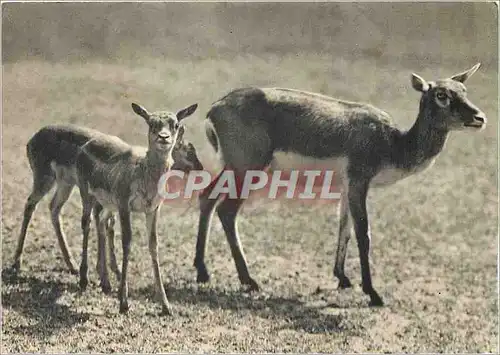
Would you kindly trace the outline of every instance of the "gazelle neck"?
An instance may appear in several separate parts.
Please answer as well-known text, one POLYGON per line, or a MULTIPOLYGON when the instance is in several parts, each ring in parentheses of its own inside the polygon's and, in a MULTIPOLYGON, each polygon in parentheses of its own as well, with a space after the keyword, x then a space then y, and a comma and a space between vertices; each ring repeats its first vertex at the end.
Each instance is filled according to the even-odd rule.
POLYGON ((157 181, 165 171, 169 169, 172 164, 171 151, 167 153, 157 151, 153 149, 148 149, 147 154, 146 152, 145 166, 148 176, 150 179, 157 181))
POLYGON ((397 147, 400 151, 399 158, 397 163, 400 167, 412 170, 415 169, 436 157, 443 149, 448 136, 449 130, 445 128, 437 127, 432 111, 425 103, 425 98, 421 98, 420 109, 416 120, 412 127, 402 135, 401 144, 397 147))

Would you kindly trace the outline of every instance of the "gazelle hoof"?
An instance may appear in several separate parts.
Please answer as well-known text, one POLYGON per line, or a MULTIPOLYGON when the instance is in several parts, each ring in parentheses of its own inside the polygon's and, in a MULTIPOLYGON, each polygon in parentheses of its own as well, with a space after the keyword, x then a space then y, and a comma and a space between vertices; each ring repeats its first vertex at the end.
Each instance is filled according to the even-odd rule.
POLYGON ((162 308, 161 313, 160 311, 159 316, 164 316, 173 317, 174 315, 174 313, 171 307, 172 306, 167 306, 163 305, 162 308))
POLYGON ((351 282, 350 282, 349 278, 348 278, 344 276, 343 278, 339 278, 338 288, 341 289, 351 288, 352 286, 351 282))
POLYGON ((380 296, 376 293, 374 293, 370 295, 371 301, 370 299, 369 306, 372 307, 380 307, 384 306, 384 303, 380 296))
POLYGON ((112 290, 112 288, 109 282, 109 280, 106 284, 106 282, 101 282, 100 286, 102 291, 105 295, 107 295, 111 294, 112 290))
POLYGON ((21 270, 14 265, 12 265, 12 266, 8 268, 2 269, 2 281, 10 280, 11 281, 16 280, 19 275, 20 271, 21 270))
POLYGON ((196 278, 197 283, 205 283, 209 282, 210 278, 209 274, 206 271, 202 272, 199 271, 197 275, 197 280, 196 278))
POLYGON ((16 273, 20 271, 21 267, 21 261, 19 260, 15 260, 11 267, 11 271, 14 273, 16 273))
POLYGON ((260 287, 259 286, 254 280, 250 278, 249 281, 243 283, 242 281, 243 286, 247 286, 245 288, 245 292, 249 292, 247 293, 254 292, 258 292, 260 291, 260 287))
POLYGON ((122 302, 124 303, 120 303, 119 312, 121 314, 127 314, 129 310, 129 306, 127 302, 122 302))
POLYGON ((85 291, 88 285, 88 279, 86 278, 80 278, 79 285, 81 291, 85 291))

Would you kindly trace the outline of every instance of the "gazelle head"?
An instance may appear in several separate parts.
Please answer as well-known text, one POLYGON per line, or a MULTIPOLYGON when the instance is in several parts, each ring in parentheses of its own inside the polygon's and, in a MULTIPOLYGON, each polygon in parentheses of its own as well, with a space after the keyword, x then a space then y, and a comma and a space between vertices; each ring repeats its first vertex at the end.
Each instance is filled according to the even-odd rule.
POLYGON ((173 170, 180 170, 187 173, 193 170, 201 171, 204 167, 198 158, 195 147, 191 143, 184 140, 183 137, 185 130, 185 126, 181 125, 178 132, 177 140, 172 153, 174 163, 172 167, 173 170))
POLYGON ((193 114, 197 108, 197 104, 194 104, 175 113, 167 111, 158 111, 150 113, 143 107, 132 102, 132 107, 135 113, 144 118, 149 127, 148 138, 148 147, 150 151, 154 151, 165 156, 172 152, 172 149, 177 140, 181 120, 193 114))
POLYGON ((454 75, 449 78, 438 80, 434 82, 428 82, 418 75, 413 73, 411 79, 413 88, 422 93, 420 108, 421 113, 430 120, 429 124, 438 129, 451 130, 457 130, 470 129, 479 130, 484 128, 487 120, 485 114, 467 98, 467 91, 464 82, 477 71, 480 66, 480 62, 470 69, 461 73, 454 75))

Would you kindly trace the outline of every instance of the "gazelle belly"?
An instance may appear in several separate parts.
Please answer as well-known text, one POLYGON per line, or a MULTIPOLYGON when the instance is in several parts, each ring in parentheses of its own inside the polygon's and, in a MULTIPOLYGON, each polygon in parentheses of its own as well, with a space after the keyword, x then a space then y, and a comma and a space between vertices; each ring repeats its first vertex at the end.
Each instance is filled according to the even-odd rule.
POLYGON ((371 182, 371 186, 375 187, 379 187, 391 185, 404 178, 412 174, 410 171, 393 167, 385 167, 379 171, 374 177, 371 182))
POLYGON ((348 161, 347 157, 340 156, 336 157, 320 158, 302 155, 294 152, 286 152, 278 151, 273 154, 273 159, 270 164, 270 168, 273 170, 298 170, 301 172, 308 170, 333 171, 336 178, 342 179, 346 172, 348 161))
POLYGON ((54 161, 53 160, 50 164, 51 168, 54 172, 56 176, 56 180, 58 183, 62 183, 70 185, 74 185, 77 184, 77 174, 75 166, 71 165, 70 166, 58 164, 54 161))
MULTIPOLYGON (((151 210, 153 210, 161 204, 162 200, 160 195, 156 195, 152 197, 146 196, 141 193, 136 193, 131 195, 129 199, 129 205, 130 211, 135 212, 145 212, 151 210)), ((107 210, 116 212, 118 210, 118 206, 119 202, 115 196, 110 192, 100 188, 96 189, 91 188, 90 192, 103 207, 107 210)))
POLYGON ((381 169, 374 177, 371 182, 371 186, 376 187, 380 187, 394 184, 398 181, 423 171, 431 167, 434 163, 436 159, 428 159, 422 163, 412 169, 405 169, 397 168, 393 166, 387 166, 381 169))
POLYGON ((135 194, 129 199, 129 204, 131 211, 138 212, 144 212, 148 211, 153 210, 161 204, 162 200, 161 195, 157 194, 153 197, 149 197, 142 194, 135 194))
POLYGON ((92 186, 90 186, 89 191, 104 208, 111 211, 116 211, 118 202, 111 192, 101 188, 92 188, 92 186))

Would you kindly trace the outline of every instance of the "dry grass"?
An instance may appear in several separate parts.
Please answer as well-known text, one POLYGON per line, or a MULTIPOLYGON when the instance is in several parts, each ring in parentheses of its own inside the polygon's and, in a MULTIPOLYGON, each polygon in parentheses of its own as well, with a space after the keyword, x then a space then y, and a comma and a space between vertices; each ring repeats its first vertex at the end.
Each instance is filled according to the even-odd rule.
MULTIPOLYGON (((134 218, 134 237, 129 279, 131 308, 128 316, 119 315, 116 293, 106 298, 97 287, 97 275, 92 267, 89 291, 82 294, 64 265, 48 215, 48 198, 39 205, 28 233, 23 271, 18 278, 2 276, 3 338, 1 353, 38 351, 119 352, 187 351, 192 352, 282 351, 309 352, 497 352, 497 265, 497 71, 483 67, 468 83, 471 100, 484 110, 491 121, 485 131, 475 134, 464 132, 453 134, 434 168, 386 189, 374 190, 370 197, 373 244, 372 258, 374 282, 388 304, 380 309, 370 309, 359 287, 339 292, 332 274, 337 224, 333 207, 312 211, 284 206, 271 214, 264 208, 241 215, 240 229, 251 272, 265 291, 255 295, 241 294, 229 249, 217 220, 214 224, 207 259, 213 278, 209 286, 197 287, 193 262, 197 219, 195 211, 180 216, 180 210, 163 209, 159 224, 161 265, 167 281, 168 296, 178 314, 174 319, 157 317, 159 306, 148 297, 153 294, 152 277, 142 215, 134 218)), ((145 145, 145 124, 132 113, 129 102, 135 101, 150 109, 179 108, 198 101, 201 109, 187 121, 187 137, 194 141, 206 166, 215 162, 204 136, 201 121, 210 104, 232 88, 249 85, 294 87, 353 100, 367 101, 388 111, 402 127, 410 127, 418 110, 418 94, 410 88, 409 72, 414 71, 429 79, 454 73, 465 68, 429 68, 375 67, 368 59, 351 62, 329 56, 294 56, 240 57, 230 61, 201 60, 189 63, 151 59, 125 64, 94 62, 83 64, 48 64, 40 61, 4 65, 3 81, 2 200, 2 270, 12 261, 24 203, 32 183, 25 153, 26 140, 41 126, 57 122, 73 122, 118 135, 132 143, 145 145)), ((64 209, 64 225, 74 256, 80 255, 80 200, 76 191, 64 209)), ((353 240, 346 264, 348 274, 358 283, 360 276, 357 248, 353 240)), ((94 238, 89 259, 96 261, 94 238)))

